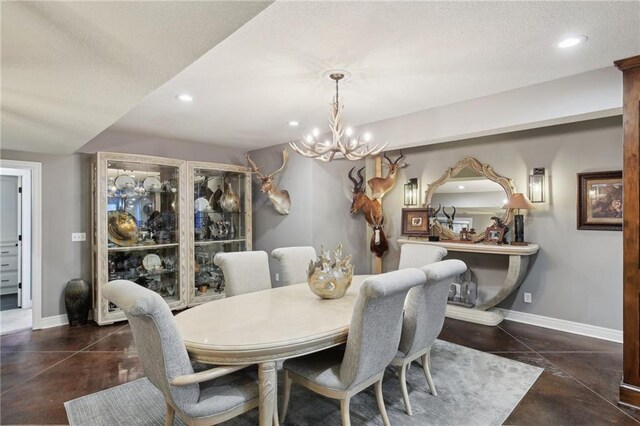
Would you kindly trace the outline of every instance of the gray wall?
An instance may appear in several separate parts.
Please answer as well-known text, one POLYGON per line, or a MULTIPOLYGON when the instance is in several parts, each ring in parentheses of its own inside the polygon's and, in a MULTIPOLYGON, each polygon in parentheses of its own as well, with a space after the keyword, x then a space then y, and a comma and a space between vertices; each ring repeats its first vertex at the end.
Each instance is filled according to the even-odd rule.
MULTIPOLYGON (((525 239, 540 244, 541 248, 520 290, 499 306, 508 309, 615 329, 622 329, 622 233, 614 231, 580 231, 576 229, 576 173, 589 171, 618 170, 622 169, 622 120, 620 116, 500 135, 408 149, 404 151, 410 166, 400 172, 399 183, 411 177, 419 177, 422 188, 442 175, 446 169, 465 157, 471 156, 491 165, 497 173, 512 178, 517 189, 526 191, 529 172, 535 167, 546 167, 549 181, 549 203, 525 215, 525 239), (533 304, 524 304, 523 292, 532 292, 533 304)), ((396 241, 400 237, 400 210, 402 206, 402 185, 397 185, 384 199, 385 215, 389 223, 387 236, 390 242, 390 251, 384 259, 384 271, 392 270, 398 267, 399 253, 396 241)), ((492 265, 487 272, 486 278, 501 279, 492 265)))
MULTIPOLYGON (((286 148, 289 152, 289 161, 287 167, 276 179, 278 188, 288 190, 292 201, 291 213, 285 217, 276 213, 266 195, 260 192, 260 186, 256 179, 253 180, 253 214, 254 250, 264 250, 270 254, 271 250, 280 247, 310 245, 318 251, 323 244, 325 248, 332 248, 342 241, 345 254, 352 254, 356 273, 368 273, 368 250, 366 246, 366 229, 363 217, 350 215, 351 195, 350 182, 347 177, 348 170, 355 165, 361 167, 364 163, 353 163, 343 160, 336 160, 326 163, 301 157, 285 144, 250 152, 251 157, 264 173, 276 170, 282 163, 282 150, 286 148)), ((274 286, 279 285, 274 280, 275 273, 279 271, 279 265, 270 258, 270 267, 274 286)))
MULTIPOLYGON (((43 199, 42 204, 43 229, 42 242, 42 317, 56 316, 65 313, 63 294, 64 287, 71 278, 83 278, 91 282, 91 249, 90 242, 71 243, 71 232, 86 232, 89 240, 91 232, 89 154, 82 153, 66 156, 45 155, 18 151, 0 150, 0 158, 14 160, 42 162, 43 199)), ((210 145, 186 141, 180 141, 126 133, 106 131, 82 148, 83 152, 107 151, 160 156, 190 160, 224 163, 244 164, 243 149, 223 148, 210 145)))

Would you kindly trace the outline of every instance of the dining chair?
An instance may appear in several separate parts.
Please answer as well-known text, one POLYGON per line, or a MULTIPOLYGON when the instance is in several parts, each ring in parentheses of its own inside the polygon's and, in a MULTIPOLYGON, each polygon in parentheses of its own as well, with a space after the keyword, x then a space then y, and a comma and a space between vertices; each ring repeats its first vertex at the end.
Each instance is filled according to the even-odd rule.
POLYGON ((441 261, 448 253, 445 248, 433 245, 421 244, 402 244, 400 247, 400 260, 398 269, 413 268, 420 268, 423 266, 441 261))
POLYGON ((300 247, 287 247, 274 249, 270 254, 273 258, 279 261, 281 272, 281 281, 283 286, 306 282, 307 280, 307 272, 310 262, 316 258, 316 252, 314 248, 310 246, 302 246, 300 247))
POLYGON ((292 359, 286 360, 283 366, 285 373, 283 403, 281 422, 285 420, 293 381, 325 397, 341 400, 342 426, 350 426, 349 406, 351 397, 375 383, 376 398, 379 410, 385 425, 389 424, 382 393, 382 381, 385 370, 397 352, 401 330, 403 305, 407 294, 411 288, 425 284, 425 274, 418 269, 412 268, 369 277, 364 282, 357 297, 352 316, 346 346, 292 359))
POLYGON ((166 404, 165 425, 172 425, 175 413, 189 425, 208 425, 222 422, 259 406, 259 393, 255 375, 244 369, 248 366, 219 367, 195 372, 169 306, 160 295, 128 280, 115 280, 103 285, 103 296, 122 309, 129 321, 138 355, 148 380, 163 393, 166 404))
POLYGON ((227 297, 235 296, 247 293, 269 289, 271 288, 271 280, 267 253, 264 251, 246 251, 240 252, 217 253, 214 258, 214 263, 221 268, 224 276, 225 288, 225 293, 227 297))
POLYGON ((459 260, 452 259, 431 264, 420 268, 426 276, 426 285, 413 288, 408 292, 404 313, 401 338, 397 354, 390 364, 397 367, 405 408, 408 415, 413 415, 408 393, 406 379, 406 371, 411 362, 420 358, 425 376, 432 395, 437 396, 436 389, 430 372, 430 351, 433 344, 442 329, 446 310, 448 293, 453 279, 467 270, 466 264, 459 260))

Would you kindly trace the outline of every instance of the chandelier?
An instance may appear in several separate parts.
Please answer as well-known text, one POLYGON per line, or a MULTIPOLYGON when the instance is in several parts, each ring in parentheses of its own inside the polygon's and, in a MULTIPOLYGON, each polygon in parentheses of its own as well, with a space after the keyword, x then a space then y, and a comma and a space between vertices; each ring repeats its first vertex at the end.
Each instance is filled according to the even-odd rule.
POLYGON ((332 141, 328 139, 323 141, 318 140, 319 132, 317 129, 297 142, 290 142, 290 145, 293 150, 304 157, 318 159, 325 162, 332 161, 337 153, 341 153, 345 158, 351 161, 359 160, 370 155, 376 155, 386 148, 388 142, 381 146, 377 145, 371 148, 369 146, 370 134, 354 136, 351 128, 343 129, 342 114, 343 107, 339 102, 339 81, 345 77, 345 71, 336 72, 329 73, 329 78, 335 81, 336 93, 330 108, 331 114, 329 118, 329 124, 332 135, 332 141))

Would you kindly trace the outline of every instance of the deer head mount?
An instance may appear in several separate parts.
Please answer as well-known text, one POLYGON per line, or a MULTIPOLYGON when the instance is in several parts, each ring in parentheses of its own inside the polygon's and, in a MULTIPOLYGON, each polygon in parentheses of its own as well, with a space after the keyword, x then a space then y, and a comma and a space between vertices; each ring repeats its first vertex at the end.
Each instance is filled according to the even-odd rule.
POLYGON ((387 160, 388 164, 382 164, 388 168, 387 176, 383 178, 381 177, 376 177, 369 179, 368 184, 372 192, 372 198, 376 199, 380 199, 394 187, 396 180, 398 170, 409 166, 404 161, 401 163, 399 162, 405 158, 400 150, 400 155, 394 162, 384 152, 383 157, 387 160))
POLYGON ((357 172, 358 180, 353 177, 353 173, 355 166, 349 170, 348 177, 353 182, 352 194, 352 204, 350 210, 352 214, 356 214, 361 211, 364 215, 367 222, 372 226, 381 220, 383 214, 382 207, 379 201, 375 199, 371 199, 365 194, 364 181, 364 177, 362 173, 365 167, 360 168, 357 172))
POLYGON ((373 234, 370 243, 370 251, 380 258, 388 251, 388 242, 384 232, 384 216, 381 216, 379 221, 374 221, 373 217, 370 218, 374 224, 370 225, 373 230, 373 234))
POLYGON ((246 159, 251 165, 251 171, 256 174, 257 177, 261 184, 261 192, 266 194, 277 212, 282 215, 290 214, 291 202, 289 194, 287 190, 278 190, 274 181, 274 176, 281 172, 287 164, 288 158, 288 152, 283 149, 283 162, 281 167, 277 170, 269 175, 265 175, 260 172, 260 168, 256 165, 254 161, 250 159, 249 154, 246 154, 246 159))

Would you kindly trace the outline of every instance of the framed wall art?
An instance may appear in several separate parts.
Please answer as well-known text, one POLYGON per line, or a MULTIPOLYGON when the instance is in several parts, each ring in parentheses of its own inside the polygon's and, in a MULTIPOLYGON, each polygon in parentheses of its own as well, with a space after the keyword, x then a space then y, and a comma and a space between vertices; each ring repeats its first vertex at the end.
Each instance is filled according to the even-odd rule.
POLYGON ((402 208, 402 234, 409 236, 428 236, 430 231, 429 226, 429 217, 427 208, 402 208))
POLYGON ((622 171, 607 171, 600 172, 581 173, 577 175, 577 230, 622 230, 623 218, 623 188, 622 171))
POLYGON ((485 237, 483 243, 488 244, 502 244, 504 239, 505 227, 495 224, 486 228, 485 237))

